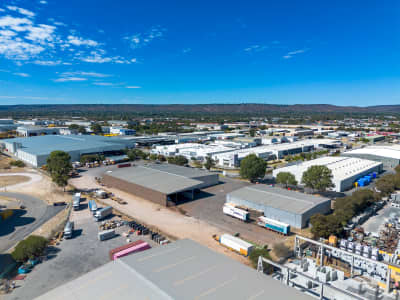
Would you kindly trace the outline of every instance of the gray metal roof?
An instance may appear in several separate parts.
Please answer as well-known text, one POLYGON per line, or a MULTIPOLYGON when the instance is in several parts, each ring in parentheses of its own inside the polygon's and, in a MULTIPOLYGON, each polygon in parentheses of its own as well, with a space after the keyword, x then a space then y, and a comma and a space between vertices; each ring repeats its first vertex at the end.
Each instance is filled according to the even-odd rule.
POLYGON ((146 167, 165 172, 181 176, 184 176, 189 178, 193 178, 210 175, 217 175, 214 173, 212 173, 205 170, 201 170, 197 168, 184 167, 172 164, 147 164, 146 167))
POLYGON ((37 300, 50 300, 117 299, 121 300, 130 299, 169 300, 173 299, 180 300, 197 299, 201 300, 222 299, 238 300, 243 299, 288 299, 309 300, 313 298, 293 288, 288 287, 277 281, 221 254, 215 252, 189 239, 175 241, 171 244, 124 257, 122 259, 111 262, 37 298, 37 300))
POLYGON ((85 151, 87 152, 93 149, 93 151, 100 150, 110 148, 112 151, 116 146, 122 150, 129 145, 129 141, 117 138, 88 135, 44 135, 46 136, 41 136, 22 138, 5 139, 0 142, 3 143, 11 143, 15 142, 23 144, 21 150, 28 153, 39 155, 48 154, 56 150, 60 150, 68 152, 75 151, 85 151))
POLYGON ((258 185, 254 185, 242 188, 229 193, 229 197, 232 197, 242 199, 262 205, 268 206, 290 212, 298 214, 304 213, 319 204, 330 200, 330 199, 318 196, 311 195, 285 189, 260 184, 258 185))
POLYGON ((196 180, 185 176, 172 173, 166 171, 162 171, 149 166, 137 166, 133 167, 127 168, 122 168, 107 174, 109 176, 114 177, 127 182, 132 183, 143 186, 150 189, 160 192, 164 194, 171 194, 182 191, 190 189, 195 187, 202 183, 202 181, 196 180))

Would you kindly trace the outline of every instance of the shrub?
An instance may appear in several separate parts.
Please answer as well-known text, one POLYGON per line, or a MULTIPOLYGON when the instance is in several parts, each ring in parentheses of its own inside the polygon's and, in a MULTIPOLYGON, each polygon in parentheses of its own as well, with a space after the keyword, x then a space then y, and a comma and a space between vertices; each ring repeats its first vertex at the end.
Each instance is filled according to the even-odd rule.
POLYGON ((19 242, 12 253, 11 254, 14 260, 20 262, 24 262, 28 260, 28 259, 32 259, 43 254, 44 251, 48 243, 47 239, 44 238, 44 237, 32 235, 33 236, 30 236, 26 239, 19 242))
POLYGON ((14 160, 9 163, 10 166, 20 167, 22 167, 20 168, 25 167, 25 163, 23 161, 19 160, 14 160))
MULTIPOLYGON (((259 248, 254 248, 251 252, 249 256, 249 259, 253 268, 257 268, 259 256, 261 256, 268 259, 272 259, 270 257, 269 251, 267 247, 267 245, 263 246, 265 247, 259 248)), ((273 267, 265 262, 263 263, 264 271, 269 274, 272 273, 273 269, 273 267)))

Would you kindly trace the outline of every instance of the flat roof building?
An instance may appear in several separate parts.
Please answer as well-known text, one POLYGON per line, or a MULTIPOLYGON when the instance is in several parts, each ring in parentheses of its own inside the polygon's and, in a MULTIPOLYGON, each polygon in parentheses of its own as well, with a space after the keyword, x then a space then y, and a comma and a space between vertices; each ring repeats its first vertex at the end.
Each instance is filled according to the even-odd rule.
POLYGON ((105 154, 111 154, 125 149, 133 147, 134 143, 121 139, 117 138, 89 135, 46 135, 44 136, 39 136, 23 138, 6 139, 1 141, 0 142, 3 146, 4 150, 15 156, 19 159, 35 167, 40 167, 46 163, 47 158, 52 151, 59 150, 67 152, 71 157, 71 161, 79 161, 82 154, 96 154, 100 153, 105 154))
POLYGON ((189 198, 194 199, 194 192, 206 187, 218 184, 219 179, 217 174, 202 170, 169 164, 149 164, 142 166, 137 166, 119 169, 110 173, 105 173, 102 178, 105 185, 116 188, 137 196, 165 206, 176 205, 179 201, 189 198))
POLYGON ((226 195, 226 202, 256 210, 263 212, 265 217, 281 222, 285 223, 297 228, 303 228, 308 226, 308 223, 311 216, 318 213, 324 214, 329 212, 331 208, 331 200, 327 198, 302 193, 260 184, 245 187, 234 191, 226 195))
POLYGON ((236 300, 249 299, 257 300, 266 299, 283 299, 312 300, 312 297, 294 288, 289 287, 271 277, 259 272, 224 255, 215 252, 189 239, 183 239, 161 247, 158 247, 123 257, 108 263, 40 296, 35 300, 64 300, 111 299, 125 300, 138 299, 161 300, 180 300, 197 299, 201 300, 224 299, 236 300))
POLYGON ((381 173, 383 167, 382 163, 365 159, 345 157, 330 156, 328 157, 323 157, 316 159, 302 162, 299 164, 289 166, 273 170, 273 176, 276 177, 281 172, 287 172, 291 173, 296 177, 296 181, 301 184, 303 173, 310 167, 316 165, 322 165, 328 167, 332 172, 333 177, 332 181, 336 186, 332 189, 337 192, 342 192, 353 187, 355 182, 360 178, 373 172, 381 173))
POLYGON ((383 163, 383 166, 389 168, 393 168, 400 164, 400 146, 396 145, 391 146, 387 146, 381 145, 383 146, 372 146, 353 150, 342 153, 342 156, 363 158, 383 163))

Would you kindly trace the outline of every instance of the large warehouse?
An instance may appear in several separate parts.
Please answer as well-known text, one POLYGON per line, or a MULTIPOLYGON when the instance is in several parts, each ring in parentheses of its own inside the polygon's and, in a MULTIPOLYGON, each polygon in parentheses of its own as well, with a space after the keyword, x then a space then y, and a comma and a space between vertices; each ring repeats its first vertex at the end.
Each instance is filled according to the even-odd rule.
POLYGON ((99 153, 106 154, 111 154, 134 146, 134 144, 128 140, 124 140, 119 138, 87 135, 44 135, 46 136, 41 136, 22 138, 5 139, 0 142, 3 146, 4 150, 21 160, 35 167, 40 167, 46 163, 47 158, 52 151, 59 150, 67 152, 71 157, 71 161, 79 161, 82 154, 95 154, 99 153))
POLYGON ((312 297, 294 288, 289 287, 280 282, 226 256, 215 252, 189 239, 184 239, 164 246, 129 255, 108 263, 82 276, 54 289, 39 297, 35 300, 68 300, 109 299, 127 300, 136 299, 161 300, 180 300, 197 299, 201 300, 224 299, 236 300, 249 299, 257 300, 266 299, 283 299, 312 300, 312 297))
POLYGON ((202 170, 187 167, 183 167, 170 164, 148 164, 146 165, 119 169, 110 173, 105 173, 102 178, 104 184, 110 187, 114 187, 134 195, 157 203, 165 206, 174 205, 185 198, 194 199, 194 193, 199 190, 206 187, 218 184, 219 180, 218 174, 212 173, 202 170))
POLYGON ((331 208, 331 200, 327 198, 321 197, 269 186, 265 185, 254 185, 242 188, 227 194, 226 198, 226 202, 232 203, 239 206, 243 206, 247 208, 264 212, 264 216, 268 218, 288 224, 296 228, 303 228, 308 226, 308 223, 311 216, 317 213, 325 214, 329 212, 331 208))
POLYGON ((299 164, 280 168, 273 170, 273 175, 275 178, 279 172, 287 172, 291 173, 296 177, 296 181, 301 185, 302 175, 309 167, 316 165, 322 165, 328 167, 332 172, 333 177, 332 181, 336 186, 332 189, 337 192, 342 192, 352 188, 358 179, 372 172, 380 173, 383 168, 383 164, 380 162, 352 157, 336 157, 331 156, 327 157, 323 157, 313 160, 303 162, 299 164))
POLYGON ((349 157, 355 157, 367 159, 383 163, 383 166, 389 168, 393 168, 400 164, 400 146, 396 145, 392 146, 372 146, 353 150, 346 152, 341 155, 349 157))

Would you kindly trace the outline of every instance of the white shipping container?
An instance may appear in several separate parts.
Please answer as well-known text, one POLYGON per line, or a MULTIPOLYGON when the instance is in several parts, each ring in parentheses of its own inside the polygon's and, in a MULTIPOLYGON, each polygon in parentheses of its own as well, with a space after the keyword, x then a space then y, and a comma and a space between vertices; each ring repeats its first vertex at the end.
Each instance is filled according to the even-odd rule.
POLYGON ((228 234, 222 234, 220 238, 220 243, 225 246, 230 248, 244 255, 248 256, 253 248, 253 245, 236 237, 232 236, 228 234))
POLYGON ((245 221, 247 221, 249 213, 247 211, 240 209, 228 204, 225 204, 223 207, 223 213, 227 215, 229 215, 235 218, 245 221))

